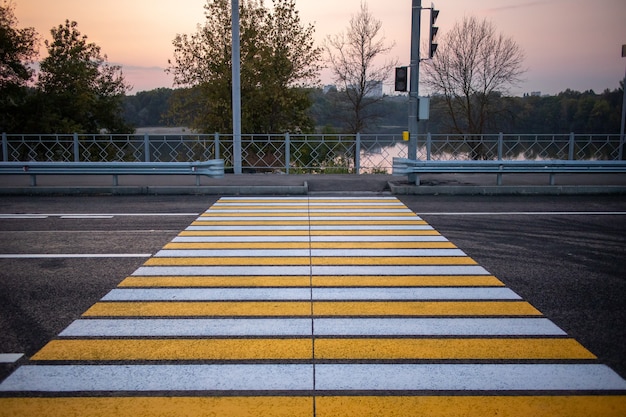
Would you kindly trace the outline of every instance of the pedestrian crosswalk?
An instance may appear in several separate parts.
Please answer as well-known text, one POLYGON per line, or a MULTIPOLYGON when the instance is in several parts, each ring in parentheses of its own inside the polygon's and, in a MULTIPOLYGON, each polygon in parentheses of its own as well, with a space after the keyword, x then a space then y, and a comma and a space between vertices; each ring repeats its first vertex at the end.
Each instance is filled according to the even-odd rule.
POLYGON ((626 416, 626 382, 541 313, 393 197, 342 198, 330 197, 224 197, 76 320, 0 384, 0 416, 165 416, 464 416, 626 416))

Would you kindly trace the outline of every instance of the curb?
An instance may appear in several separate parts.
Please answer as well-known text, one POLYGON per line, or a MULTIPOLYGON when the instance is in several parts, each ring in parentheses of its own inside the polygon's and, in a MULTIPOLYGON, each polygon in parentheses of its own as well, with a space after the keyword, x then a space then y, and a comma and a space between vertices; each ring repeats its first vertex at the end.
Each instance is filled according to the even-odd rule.
POLYGON ((303 185, 238 185, 228 186, 224 185, 214 186, 92 186, 72 187, 64 186, 8 187, 0 187, 0 195, 225 195, 229 196, 248 195, 328 195, 332 194, 351 195, 496 195, 575 195, 626 194, 626 186, 620 185, 604 186, 600 185, 562 186, 538 186, 528 185, 506 186, 452 185, 439 186, 399 184, 388 182, 389 191, 380 192, 366 191, 310 191, 308 182, 304 181, 303 185))
POLYGON ((518 186, 475 186, 471 185, 461 186, 428 186, 406 185, 408 184, 399 185, 389 182, 389 186, 391 194, 398 195, 582 195, 605 194, 626 194, 626 186, 602 186, 598 185, 590 186, 530 186, 526 185, 518 186))
POLYGON ((64 186, 50 187, 0 187, 0 195, 308 195, 308 184, 306 180, 302 186, 283 186, 279 185, 275 186, 268 185, 254 186, 112 186, 98 187, 94 186, 82 187, 68 187, 64 186))

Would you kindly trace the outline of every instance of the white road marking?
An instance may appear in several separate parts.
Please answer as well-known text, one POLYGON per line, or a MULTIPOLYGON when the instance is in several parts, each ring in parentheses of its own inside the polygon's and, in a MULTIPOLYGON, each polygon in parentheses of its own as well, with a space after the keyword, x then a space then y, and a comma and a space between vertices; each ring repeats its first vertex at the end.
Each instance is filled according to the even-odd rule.
POLYGON ((313 390, 313 364, 284 364, 192 365, 178 364, 176 365, 52 365, 22 366, 0 384, 0 391, 69 392, 104 391, 265 391, 272 390, 286 391, 313 390))
POLYGON ((500 287, 452 288, 418 288, 312 288, 304 288, 164 288, 114 289, 103 297, 101 301, 211 301, 291 300, 301 300, 305 301, 314 300, 356 300, 360 301, 377 300, 518 300, 522 298, 508 288, 500 287))
POLYGON ((49 258, 148 258, 153 255, 150 253, 132 253, 120 254, 116 253, 112 254, 99 253, 95 254, 0 254, 0 259, 26 259, 49 258))
POLYGON ((311 336, 311 318, 286 318, 276 319, 272 318, 204 319, 196 319, 182 318, 180 319, 98 319, 76 320, 60 333, 60 337, 188 337, 193 336, 197 337, 270 336, 282 337, 287 336, 311 336))
POLYGON ((111 219, 115 217, 112 215, 93 215, 85 214, 83 215, 64 215, 59 217, 62 219, 111 219))
POLYGON ((458 257, 467 256, 464 252, 458 249, 310 249, 216 249, 206 250, 200 249, 194 250, 165 249, 156 253, 153 257, 278 257, 295 256, 300 257, 304 256, 321 257, 388 257, 392 256, 399 257, 458 257))
POLYGON ((101 299, 103 301, 238 301, 243 300, 247 301, 292 300, 299 300, 310 301, 311 297, 311 289, 307 288, 212 288, 209 289, 203 288, 160 289, 113 289, 101 299))
POLYGON ((48 218, 48 215, 40 214, 0 214, 0 220, 3 219, 44 219, 48 218))
POLYGON ((13 363, 19 360, 23 355, 22 353, 3 353, 5 354, 0 354, 0 363, 13 363))
POLYGON ((275 242, 309 242, 310 239, 308 235, 306 236, 178 236, 173 239, 172 242, 268 242, 266 243, 275 242))
POLYGON ((500 287, 495 288, 489 287, 461 288, 453 288, 449 287, 441 288, 422 288, 418 287, 406 288, 401 288, 394 287, 390 288, 312 288, 313 300, 331 300, 335 301, 346 300, 355 300, 360 301, 377 300, 520 300, 521 297, 508 288, 500 287))
POLYGON ((472 336, 566 336, 565 332, 548 319, 544 318, 348 318, 320 318, 314 320, 314 335, 319 336, 472 336))
POLYGON ((391 365, 371 364, 338 364, 334 365, 318 364, 315 368, 315 384, 317 390, 389 390, 468 391, 509 391, 528 390, 532 391, 555 390, 561 391, 576 390, 626 390, 626 381, 605 365, 585 364, 408 364, 404 365, 396 364, 391 365))
POLYGON ((304 266, 256 266, 252 267, 242 266, 184 267, 171 266, 161 267, 140 267, 131 275, 136 276, 173 276, 177 275, 188 276, 234 276, 283 275, 287 276, 292 275, 310 275, 311 269, 309 265, 304 266))
POLYGON ((75 321, 59 334, 60 337, 194 337, 273 336, 279 337, 290 336, 359 336, 384 337, 389 336, 566 336, 565 332, 548 319, 544 318, 389 318, 313 318, 313 331, 310 318, 225 318, 197 319, 187 318, 165 319, 126 319, 80 319, 75 321))
POLYGON ((154 257, 269 257, 273 258, 280 257, 306 257, 310 256, 310 249, 248 249, 218 249, 216 250, 161 250, 154 255, 154 257))
POLYGON ((311 236, 310 239, 313 242, 448 242, 448 238, 438 235, 431 236, 425 235, 356 235, 354 236, 311 236))
POLYGON ((383 391, 558 391, 583 390, 626 390, 626 381, 605 365, 585 364, 318 364, 257 364, 201 365, 127 365, 23 365, 0 384, 0 391, 63 392, 115 391, 298 391, 306 390, 383 391))
POLYGON ((4 218, 14 219, 44 218, 53 217, 67 218, 72 217, 85 217, 89 218, 102 216, 107 218, 112 217, 177 217, 181 216, 185 217, 194 216, 198 216, 203 213, 194 213, 44 213, 22 214, 21 213, 15 214, 0 214, 0 219, 6 219, 4 218))
POLYGON ((536 211, 532 212, 527 212, 432 212, 428 213, 424 212, 419 213, 420 216, 426 215, 431 216, 497 216, 501 215, 510 216, 525 216, 529 215, 536 216, 549 216, 556 215, 560 216, 579 215, 626 215, 626 211, 610 211, 602 212, 596 211, 592 212, 574 211, 536 211))

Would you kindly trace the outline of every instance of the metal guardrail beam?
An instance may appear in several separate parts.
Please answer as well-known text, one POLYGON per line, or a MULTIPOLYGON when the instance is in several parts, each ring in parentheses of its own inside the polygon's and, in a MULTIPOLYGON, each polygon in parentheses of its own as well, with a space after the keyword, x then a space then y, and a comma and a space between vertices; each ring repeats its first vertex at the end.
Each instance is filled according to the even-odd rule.
POLYGON ((493 173, 497 174, 497 185, 502 185, 502 175, 506 173, 546 173, 550 175, 549 185, 555 185, 555 174, 572 173, 626 173, 626 161, 581 161, 559 160, 537 161, 493 160, 478 161, 474 160, 460 161, 418 161, 401 158, 393 158, 393 175, 402 176, 409 176, 416 175, 416 185, 420 184, 419 174, 436 173, 493 173))
POLYGON ((71 162, 0 162, 0 174, 19 175, 25 174, 31 176, 31 186, 37 186, 36 175, 113 175, 113 186, 118 186, 118 175, 196 175, 196 185, 200 185, 199 176, 206 176, 220 178, 224 176, 224 161, 219 159, 200 162, 71 162))

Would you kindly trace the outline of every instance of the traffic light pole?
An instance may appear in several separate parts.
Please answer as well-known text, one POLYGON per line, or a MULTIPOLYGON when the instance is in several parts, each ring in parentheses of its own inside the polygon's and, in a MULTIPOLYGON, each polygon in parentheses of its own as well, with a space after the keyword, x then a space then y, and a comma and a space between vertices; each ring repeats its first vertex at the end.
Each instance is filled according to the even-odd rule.
POLYGON ((234 174, 242 174, 242 159, 241 136, 241 104, 240 71, 240 33, 239 10, 239 0, 232 0, 231 4, 232 10, 232 88, 233 144, 233 162, 234 174))
MULTIPOLYGON (((411 37, 410 77, 409 98, 409 107, 408 124, 409 132, 408 159, 417 160, 417 141, 419 121, 418 117, 419 105, 418 91, 419 87, 420 40, 421 16, 421 0, 412 0, 412 14, 411 37)), ((410 182, 413 179, 409 178, 410 182)))

